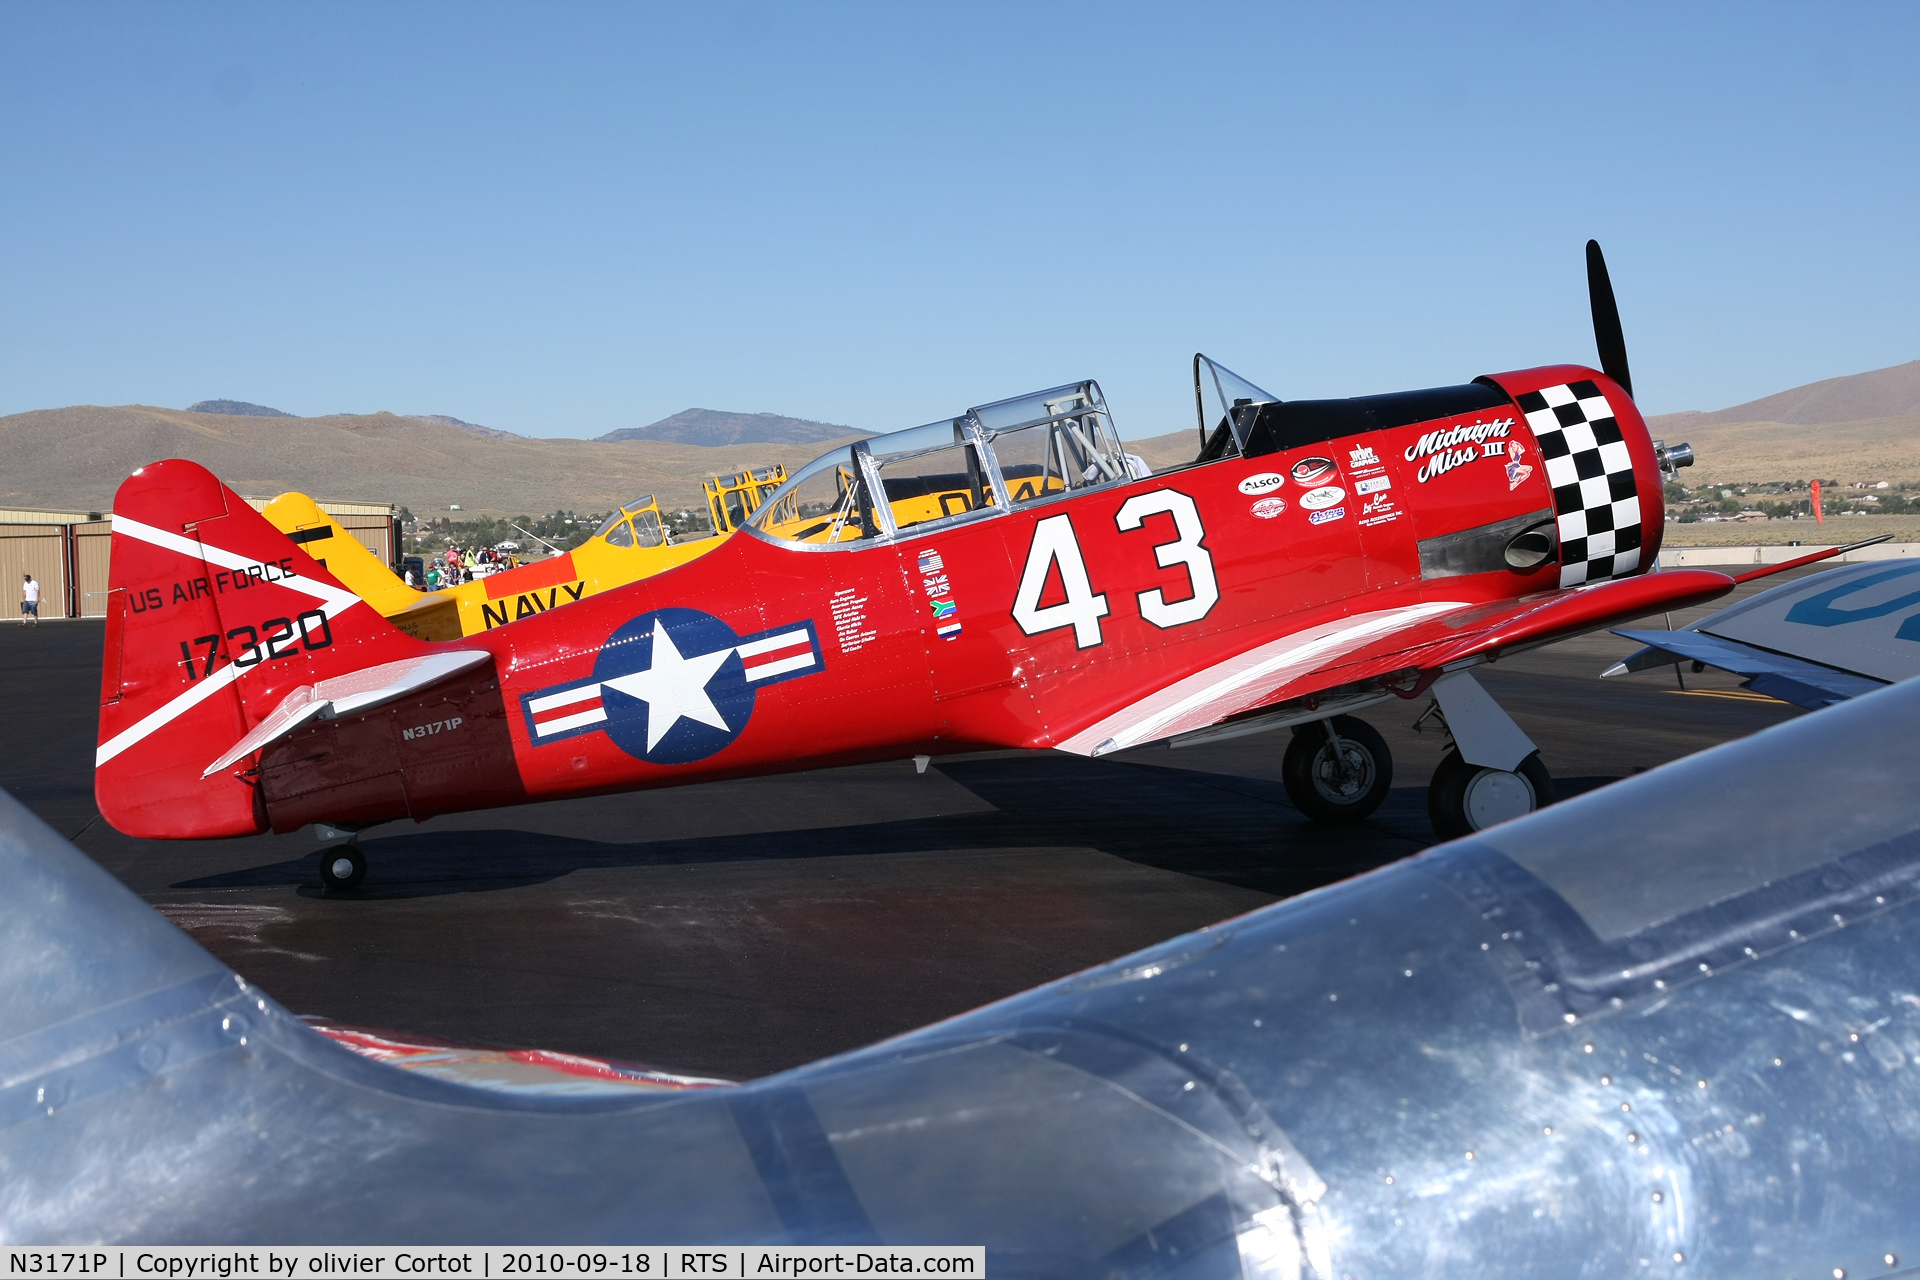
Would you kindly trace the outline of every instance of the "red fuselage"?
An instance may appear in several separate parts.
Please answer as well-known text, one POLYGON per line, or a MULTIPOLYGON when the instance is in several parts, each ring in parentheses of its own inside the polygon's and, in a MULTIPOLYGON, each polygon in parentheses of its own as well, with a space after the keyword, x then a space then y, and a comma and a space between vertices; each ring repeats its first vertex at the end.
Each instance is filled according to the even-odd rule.
MULTIPOLYGON (((486 650, 493 662, 387 706, 308 724, 264 749, 256 766, 195 784, 232 793, 190 822, 155 804, 149 791, 180 770, 161 733, 99 766, 101 809, 123 830, 184 836, 376 821, 860 761, 1003 747, 1096 748, 1083 738, 1149 695, 1291 636, 1356 618, 1416 618, 1424 604, 1482 605, 1645 570, 1659 549, 1661 469, 1642 419, 1621 389, 1590 369, 1563 365, 1488 378, 1498 405, 1357 431, 1276 423, 1257 456, 1234 456, 833 545, 782 541, 750 529, 686 566, 499 630, 417 650, 486 650), (1571 385, 1599 388, 1615 417, 1612 509, 1644 512, 1636 532, 1589 538, 1549 479, 1551 442, 1540 433, 1539 392, 1571 385), (1498 556, 1516 530, 1541 523, 1560 534, 1537 567, 1515 567, 1498 556)), ((323 651, 234 681, 243 708, 186 747, 194 774, 266 715, 295 683, 337 673, 340 656, 323 651)), ((391 658, 383 624, 355 606, 331 623, 339 635, 383 629, 362 662, 391 658)), ((102 743, 149 709, 103 707, 102 743)), ((1417 398, 1379 397, 1371 423, 1420 407, 1417 398)), ((179 666, 170 635, 155 635, 150 647, 179 666)))

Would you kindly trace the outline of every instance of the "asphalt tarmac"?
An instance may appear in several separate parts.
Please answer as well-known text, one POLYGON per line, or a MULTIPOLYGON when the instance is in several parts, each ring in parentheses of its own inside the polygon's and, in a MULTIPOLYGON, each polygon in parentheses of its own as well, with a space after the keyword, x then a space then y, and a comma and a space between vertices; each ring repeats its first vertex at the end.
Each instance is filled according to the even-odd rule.
MULTIPOLYGON (((34 630, 0 625, 0 701, 11 713, 0 784, 230 966, 298 1013, 490 1046, 541 1047, 738 1080, 771 1072, 927 1024, 1182 933, 1417 853, 1432 842, 1424 790, 1445 744, 1409 728, 1424 703, 1390 703, 1362 712, 1393 748, 1396 784, 1383 808, 1362 825, 1318 826, 1292 808, 1278 779, 1286 731, 1182 750, 1151 746, 1093 761, 1037 751, 938 759, 923 776, 906 761, 481 812, 373 829, 361 839, 372 869, 360 890, 321 895, 318 840, 310 833, 185 844, 128 839, 107 826, 94 807, 92 768, 103 626, 93 622, 49 622, 34 630)), ((1480 668, 1480 680, 1535 740, 1563 798, 1794 717, 1797 709, 1739 690, 1735 677, 1661 670, 1603 682, 1597 672, 1637 646, 1602 632, 1480 668)), ((1712 610, 1674 614, 1675 626, 1712 610)))

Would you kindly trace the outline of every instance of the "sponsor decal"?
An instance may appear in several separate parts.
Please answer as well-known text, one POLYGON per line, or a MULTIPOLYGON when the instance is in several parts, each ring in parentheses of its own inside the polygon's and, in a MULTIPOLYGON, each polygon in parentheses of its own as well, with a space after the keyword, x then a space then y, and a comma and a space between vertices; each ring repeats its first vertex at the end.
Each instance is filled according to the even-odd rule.
POLYGON ((1379 465, 1379 460, 1374 450, 1368 446, 1360 446, 1350 450, 1350 466, 1357 468, 1375 466, 1379 465))
POLYGON ((962 633, 962 624, 956 621, 938 627, 936 633, 941 639, 950 641, 959 637, 962 633))
POLYGON ((1322 524, 1344 518, 1347 510, 1343 506, 1330 509, 1312 511, 1309 516, 1310 523, 1316 525, 1322 524))
POLYGON ((1379 476, 1374 478, 1359 480, 1353 486, 1355 494, 1366 495, 1386 490, 1391 488, 1391 476, 1379 476))
POLYGON ((1364 528, 1395 521, 1403 514, 1389 495, 1381 494, 1366 501, 1361 508, 1359 522, 1364 528))
POLYGON ((1530 465, 1523 465, 1519 460, 1525 452, 1522 442, 1518 439, 1511 439, 1507 445, 1507 459, 1506 470, 1510 492, 1514 490, 1532 474, 1534 468, 1530 465))
POLYGON ((824 662, 813 622, 806 620, 747 636, 739 635, 720 618, 692 608, 668 608, 641 614, 612 633, 601 648, 591 678, 552 686, 521 696, 521 706, 531 741, 537 746, 588 733, 603 733, 627 755, 655 764, 678 765, 705 759, 729 746, 749 724, 759 688, 823 671, 824 662))
POLYGON ((1239 482, 1238 489, 1242 494, 1251 496, 1270 491, 1285 484, 1285 477, 1276 472, 1262 472, 1247 477, 1239 482))
POLYGON ((1324 457, 1309 457, 1298 462, 1289 470, 1294 481, 1304 487, 1311 487, 1319 484, 1335 474, 1336 468, 1332 460, 1324 457))
POLYGON ((1262 499, 1253 503, 1250 509, 1252 514, 1258 518, 1265 519, 1272 519, 1278 516, 1286 510, 1287 503, 1285 499, 1277 496, 1262 499))
POLYGON ((1405 450, 1404 457, 1410 462, 1424 459, 1417 475, 1418 482, 1423 483, 1460 465, 1482 458, 1507 456, 1507 440, 1515 420, 1510 417, 1490 422, 1482 421, 1426 433, 1405 450))
POLYGON ((1299 501, 1302 508, 1312 511, 1330 507, 1342 502, 1346 496, 1345 490, 1336 486, 1325 486, 1311 490, 1300 497, 1299 501))

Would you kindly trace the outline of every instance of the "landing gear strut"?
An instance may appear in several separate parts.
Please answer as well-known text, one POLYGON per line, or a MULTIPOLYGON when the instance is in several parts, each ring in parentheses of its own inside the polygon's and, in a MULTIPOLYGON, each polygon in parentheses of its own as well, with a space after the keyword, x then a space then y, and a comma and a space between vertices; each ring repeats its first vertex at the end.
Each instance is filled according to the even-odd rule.
POLYGON ((1436 832, 1443 840, 1455 839, 1536 810, 1554 802, 1553 783, 1532 741, 1466 671, 1445 675, 1433 685, 1435 700, 1413 725, 1417 732, 1428 719, 1436 719, 1454 742, 1433 775, 1428 794, 1429 817, 1436 832))
POLYGON ((1392 763, 1389 749, 1380 734, 1365 722, 1346 715, 1296 726, 1282 762, 1282 780, 1291 801, 1307 817, 1321 821, 1359 821, 1370 815, 1385 798, 1392 784, 1392 763))
POLYGON ((324 890, 330 891, 354 888, 364 881, 368 868, 367 860, 354 839, 348 842, 323 849, 321 856, 321 876, 324 890))

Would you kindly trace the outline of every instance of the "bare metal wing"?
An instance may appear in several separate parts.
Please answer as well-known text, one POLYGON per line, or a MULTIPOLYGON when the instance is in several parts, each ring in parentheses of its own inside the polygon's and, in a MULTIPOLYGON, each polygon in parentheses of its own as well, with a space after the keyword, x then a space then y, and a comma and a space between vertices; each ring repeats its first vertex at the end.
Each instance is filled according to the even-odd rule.
POLYGON ((1813 710, 1920 675, 1920 562, 1880 561, 1845 566, 1776 587, 1677 631, 1621 630, 1616 633, 1648 646, 1603 672, 1608 677, 1689 661, 1746 676, 1751 689, 1813 710))

